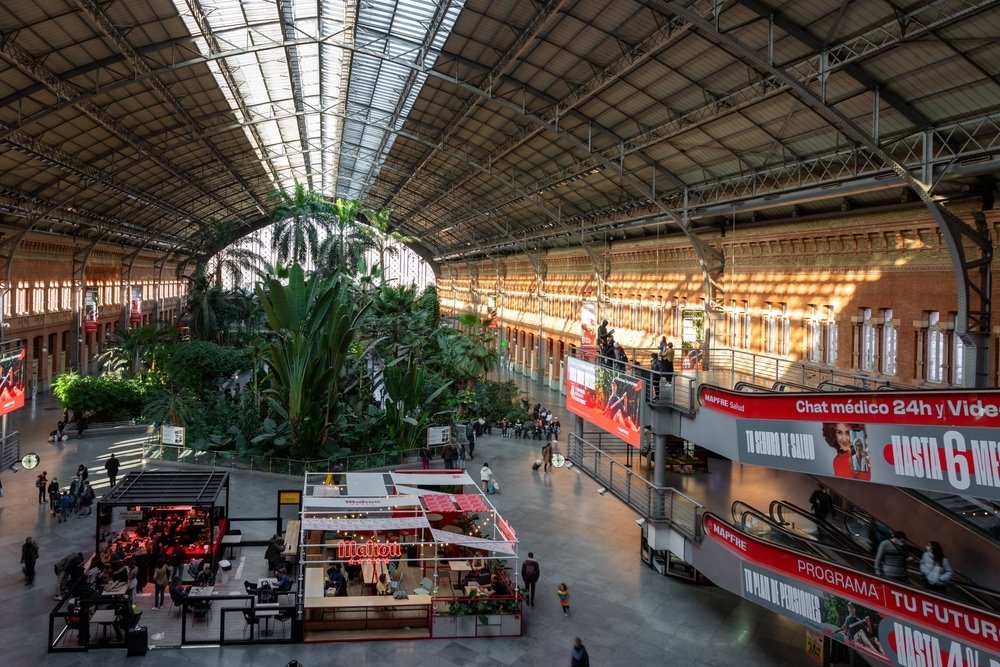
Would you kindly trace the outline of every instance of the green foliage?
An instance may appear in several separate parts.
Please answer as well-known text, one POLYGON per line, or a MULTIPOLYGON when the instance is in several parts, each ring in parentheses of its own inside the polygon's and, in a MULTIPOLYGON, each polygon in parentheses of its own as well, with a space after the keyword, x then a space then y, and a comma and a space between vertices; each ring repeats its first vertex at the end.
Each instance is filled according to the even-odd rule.
POLYGON ((520 389, 512 381, 500 382, 488 380, 480 380, 475 383, 467 407, 467 414, 478 416, 482 416, 491 421, 497 421, 508 416, 513 411, 519 409, 520 389))
POLYGON ((142 377, 123 379, 107 376, 81 376, 73 372, 58 375, 53 384, 53 393, 64 408, 71 410, 78 415, 86 415, 92 421, 117 421, 135 418, 141 413, 141 409, 150 388, 146 378, 142 377))
POLYGON ((431 420, 431 414, 424 407, 425 403, 432 402, 450 386, 450 381, 435 388, 425 401, 421 396, 425 383, 426 372, 419 365, 413 364, 399 365, 386 367, 384 372, 385 386, 387 394, 385 410, 387 431, 390 440, 398 445, 401 450, 418 448, 424 441, 426 430, 431 420))
MULTIPOLYGON (((264 394, 279 420, 287 421, 287 452, 293 458, 312 458, 326 447, 331 421, 335 420, 341 406, 342 393, 350 391, 352 381, 349 365, 356 324, 364 308, 355 301, 346 286, 333 279, 314 274, 308 278, 300 265, 293 264, 285 281, 271 278, 258 288, 258 296, 273 335, 267 349, 272 385, 264 394)), ((275 436, 270 441, 281 447, 286 442, 275 436)))
POLYGON ((164 385, 173 385, 186 388, 194 393, 202 395, 217 393, 217 387, 234 373, 251 365, 251 353, 245 350, 241 350, 207 341, 192 340, 180 342, 174 345, 156 348, 153 354, 155 367, 162 376, 164 385))

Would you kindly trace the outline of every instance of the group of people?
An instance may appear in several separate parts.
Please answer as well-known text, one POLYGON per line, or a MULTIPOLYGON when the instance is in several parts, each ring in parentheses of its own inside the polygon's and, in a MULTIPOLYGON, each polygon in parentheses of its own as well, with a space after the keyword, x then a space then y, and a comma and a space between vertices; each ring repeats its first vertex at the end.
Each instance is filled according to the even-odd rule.
POLYGON ((36 485, 39 490, 40 504, 44 504, 47 500, 42 496, 47 493, 51 517, 57 518, 57 522, 66 521, 71 513, 76 513, 77 517, 91 514, 95 495, 94 491, 89 482, 89 470, 84 464, 80 464, 72 481, 66 489, 62 489, 57 476, 47 481, 47 472, 43 471, 36 479, 36 485))

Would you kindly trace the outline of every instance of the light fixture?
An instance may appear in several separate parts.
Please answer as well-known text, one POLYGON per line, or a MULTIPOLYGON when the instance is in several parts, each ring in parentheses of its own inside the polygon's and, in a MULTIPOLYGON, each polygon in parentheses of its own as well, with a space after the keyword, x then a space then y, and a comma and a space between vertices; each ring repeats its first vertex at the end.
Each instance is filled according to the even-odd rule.
POLYGON ((597 489, 598 493, 603 496, 607 492, 607 488, 602 486, 597 489))
POLYGON ((635 520, 636 524, 641 527, 641 526, 645 525, 646 521, 645 518, 640 518, 635 520))

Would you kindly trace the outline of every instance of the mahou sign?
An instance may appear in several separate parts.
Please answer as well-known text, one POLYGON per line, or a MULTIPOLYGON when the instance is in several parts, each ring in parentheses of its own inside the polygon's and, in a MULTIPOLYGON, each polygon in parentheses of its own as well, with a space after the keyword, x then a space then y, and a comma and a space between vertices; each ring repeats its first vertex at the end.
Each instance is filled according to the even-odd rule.
POLYGON ((383 543, 371 542, 360 543, 353 541, 346 541, 338 543, 338 558, 353 563, 359 563, 363 561, 386 561, 398 559, 402 557, 401 545, 397 543, 383 543))

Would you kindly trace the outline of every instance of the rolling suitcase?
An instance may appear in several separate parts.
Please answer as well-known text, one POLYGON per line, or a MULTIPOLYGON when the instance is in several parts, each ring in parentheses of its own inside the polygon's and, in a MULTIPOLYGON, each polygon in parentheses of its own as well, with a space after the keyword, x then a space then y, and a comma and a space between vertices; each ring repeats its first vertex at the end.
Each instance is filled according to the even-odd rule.
POLYGON ((126 634, 126 647, 128 656, 142 656, 146 655, 148 648, 148 628, 144 626, 140 626, 130 630, 126 634))

